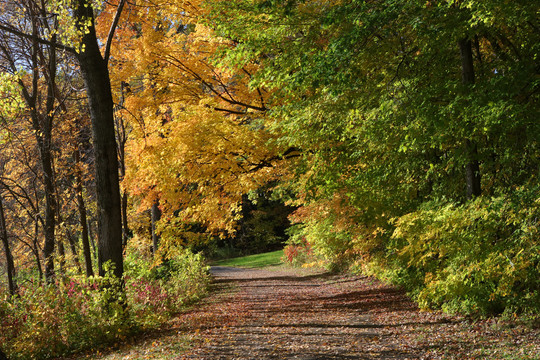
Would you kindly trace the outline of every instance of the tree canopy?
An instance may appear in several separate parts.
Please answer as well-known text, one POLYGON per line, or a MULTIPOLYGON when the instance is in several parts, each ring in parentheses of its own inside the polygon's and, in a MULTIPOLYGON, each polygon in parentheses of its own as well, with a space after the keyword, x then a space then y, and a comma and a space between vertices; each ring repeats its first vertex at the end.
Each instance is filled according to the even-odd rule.
POLYGON ((122 276, 123 252, 131 242, 152 250, 158 264, 176 244, 197 249, 210 239, 240 237, 261 215, 262 208, 274 201, 288 205, 273 214, 291 211, 287 249, 300 249, 331 269, 356 269, 403 284, 423 306, 473 313, 495 313, 510 309, 524 311, 539 299, 540 250, 538 241, 540 136, 540 28, 538 8, 532 1, 323 0, 319 1, 280 0, 142 1, 21 3, 5 0, 0 4, 0 115, 2 122, 1 195, 5 216, 6 260, 13 251, 16 268, 30 267, 20 259, 32 256, 38 269, 45 260, 45 277, 52 278, 55 262, 62 266, 64 239, 76 258, 81 246, 91 275, 91 230, 97 229, 100 274, 108 260, 116 264, 116 276, 122 276), (91 123, 94 141, 88 144, 91 123))

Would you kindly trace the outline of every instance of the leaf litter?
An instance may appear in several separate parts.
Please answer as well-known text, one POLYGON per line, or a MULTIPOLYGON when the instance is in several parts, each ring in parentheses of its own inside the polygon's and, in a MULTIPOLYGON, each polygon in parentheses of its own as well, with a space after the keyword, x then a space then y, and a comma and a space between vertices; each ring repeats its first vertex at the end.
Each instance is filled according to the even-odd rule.
POLYGON ((240 269, 217 267, 213 269, 215 279, 211 295, 197 306, 177 316, 161 329, 122 345, 105 355, 86 357, 102 360, 154 359, 173 360, 206 359, 457 359, 540 359, 540 329, 522 325, 517 322, 498 318, 475 320, 434 311, 420 311, 404 292, 366 276, 334 275, 295 269, 240 269))

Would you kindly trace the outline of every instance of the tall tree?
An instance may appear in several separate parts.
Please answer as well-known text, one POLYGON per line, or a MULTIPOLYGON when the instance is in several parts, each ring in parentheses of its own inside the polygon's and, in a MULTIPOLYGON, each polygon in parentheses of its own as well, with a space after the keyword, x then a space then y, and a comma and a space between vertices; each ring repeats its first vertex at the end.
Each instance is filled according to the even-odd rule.
MULTIPOLYGON (((120 177, 120 181, 122 181, 126 174, 126 144, 128 140, 129 134, 131 131, 130 126, 124 117, 121 110, 124 108, 126 92, 129 92, 129 87, 127 83, 121 80, 120 87, 120 97, 118 105, 115 112, 115 119, 116 141, 117 141, 120 177)), ((122 219, 123 245, 124 249, 127 245, 128 239, 132 236, 128 221, 128 191, 124 188, 121 194, 122 219)))
POLYGON ((156 199, 152 205, 151 210, 151 226, 152 248, 152 252, 155 254, 153 255, 157 254, 159 243, 160 237, 158 232, 157 231, 157 224, 161 217, 161 211, 159 207, 159 199, 156 199))
MULTIPOLYGON (((476 142, 475 142, 468 139, 465 141, 466 151, 469 157, 466 166, 466 177, 467 197, 470 198, 481 195, 481 191, 480 170, 478 158, 478 151, 476 142)), ((475 78, 473 57, 472 44, 471 40, 467 38, 463 38, 458 41, 461 59, 462 77, 462 83, 467 87, 471 87, 475 82, 475 78)))
MULTIPOLYGON (((104 274, 103 264, 110 260, 114 265, 114 273, 117 277, 121 277, 123 273, 122 234, 121 205, 119 183, 117 150, 114 123, 114 108, 108 66, 111 44, 117 21, 113 21, 110 30, 110 35, 105 46, 105 54, 101 53, 95 29, 94 9, 87 1, 79 0, 74 2, 74 19, 78 28, 83 34, 80 45, 81 50, 77 55, 87 92, 93 131, 93 142, 95 158, 96 184, 98 215, 98 251, 99 271, 100 275, 104 274)), ((125 1, 121 0, 118 6, 117 13, 119 17, 125 1)))
POLYGON ((81 228, 81 238, 85 263, 85 267, 86 275, 90 277, 94 275, 92 263, 91 247, 90 246, 87 213, 83 195, 83 177, 81 168, 82 166, 80 159, 80 150, 77 148, 74 152, 74 156, 76 165, 75 184, 78 211, 81 228))
POLYGON ((9 291, 12 296, 16 294, 17 290, 17 285, 15 277, 16 273, 12 253, 10 247, 7 229, 6 224, 6 219, 4 213, 3 199, 3 195, 0 193, 0 236, 2 239, 6 261, 6 269, 8 281, 8 285, 9 291))
POLYGON ((57 97, 55 93, 57 87, 56 80, 57 67, 56 48, 56 18, 47 14, 46 9, 36 2, 31 1, 20 5, 24 8, 24 16, 18 25, 24 29, 31 29, 28 37, 16 35, 8 36, 4 34, 3 43, 0 49, 8 71, 15 75, 19 72, 22 60, 24 70, 28 71, 30 78, 19 77, 18 81, 20 86, 34 132, 40 156, 42 176, 44 185, 45 200, 44 233, 45 237, 43 249, 43 254, 45 261, 45 276, 48 282, 51 282, 54 276, 54 265, 53 258, 55 245, 56 211, 56 204, 54 178, 52 163, 52 136, 53 122, 58 109, 57 97), (45 45, 38 41, 45 33, 52 34, 50 43, 45 45))
POLYGON ((243 194, 260 187, 284 171, 278 164, 280 145, 267 143, 271 136, 261 124, 267 109, 266 101, 269 94, 257 87, 250 89, 247 84, 257 66, 253 64, 238 68, 221 69, 212 64, 212 57, 224 46, 234 46, 233 42, 216 36, 202 18, 205 11, 200 1, 186 2, 172 2, 162 1, 159 5, 130 13, 131 26, 124 25, 121 33, 125 38, 114 54, 112 75, 121 90, 118 96, 122 107, 118 113, 131 123, 132 132, 126 146, 126 174, 123 184, 133 197, 141 199, 139 209, 146 210, 151 208, 158 197, 163 214, 163 223, 180 221, 201 223, 209 231, 220 233, 227 232, 234 233, 236 229, 235 221, 241 216, 240 208, 243 194))
POLYGON ((374 249, 384 249, 393 228, 391 218, 399 218, 426 203, 436 204, 441 199, 459 204, 479 195, 505 193, 508 189, 533 183, 537 172, 540 134, 538 122, 538 59, 539 27, 536 7, 526 0, 505 4, 498 1, 362 1, 358 0, 306 2, 233 0, 211 2, 208 24, 213 24, 216 35, 233 40, 236 45, 221 51, 221 63, 228 68, 259 64, 250 80, 251 88, 262 87, 269 91, 270 116, 265 124, 281 142, 303 150, 301 166, 296 168, 298 176, 289 183, 288 192, 295 194, 295 203, 301 206, 296 218, 323 250, 337 243, 347 244, 338 251, 352 253, 352 246, 374 245, 374 249))
POLYGON ((103 263, 110 261, 114 264, 114 274, 120 278, 123 272, 122 245, 121 211, 118 174, 118 165, 114 129, 113 103, 108 70, 108 63, 111 45, 116 27, 125 1, 120 1, 117 10, 117 15, 111 24, 103 56, 100 50, 94 24, 94 9, 90 2, 83 0, 74 1, 71 11, 65 11, 65 4, 55 4, 64 18, 74 24, 76 31, 67 32, 65 37, 69 38, 74 33, 77 40, 75 47, 67 46, 56 41, 54 36, 51 40, 43 38, 19 28, 14 23, 0 24, 0 30, 22 38, 31 39, 36 42, 67 51, 77 58, 86 87, 93 129, 93 142, 95 154, 96 186, 98 213, 98 246, 100 274, 104 274, 103 263), (78 39, 76 34, 83 34, 78 39))

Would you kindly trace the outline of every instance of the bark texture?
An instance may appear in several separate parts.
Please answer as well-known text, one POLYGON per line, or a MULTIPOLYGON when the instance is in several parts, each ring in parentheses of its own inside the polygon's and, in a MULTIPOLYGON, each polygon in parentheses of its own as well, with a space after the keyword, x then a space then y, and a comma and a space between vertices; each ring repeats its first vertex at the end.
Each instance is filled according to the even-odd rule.
POLYGON ((101 54, 98 44, 94 23, 93 9, 86 1, 78 0, 76 4, 75 17, 79 23, 91 23, 84 29, 86 33, 81 42, 81 50, 78 55, 78 59, 87 90, 88 99, 93 131, 93 140, 95 160, 98 224, 98 259, 100 275, 104 275, 103 265, 109 261, 115 266, 114 274, 118 277, 122 277, 123 271, 121 207, 118 170, 118 164, 114 124, 113 100, 107 63, 101 54))
POLYGON ((83 253, 85 261, 85 270, 87 277, 94 276, 92 264, 91 247, 90 248, 89 231, 87 217, 86 207, 84 202, 83 193, 82 174, 80 168, 80 155, 78 150, 76 150, 74 155, 77 163, 76 184, 77 202, 80 221, 81 227, 81 234, 83 250, 83 253))

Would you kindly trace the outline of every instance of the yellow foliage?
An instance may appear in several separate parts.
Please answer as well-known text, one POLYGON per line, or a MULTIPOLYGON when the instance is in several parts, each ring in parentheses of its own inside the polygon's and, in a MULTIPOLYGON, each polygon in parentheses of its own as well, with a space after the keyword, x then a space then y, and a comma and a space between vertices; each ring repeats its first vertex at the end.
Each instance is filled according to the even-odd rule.
MULTIPOLYGON (((268 145, 271 136, 262 126, 268 94, 261 89, 249 89, 249 79, 256 66, 250 65, 240 69, 219 69, 212 64, 212 56, 223 46, 231 46, 229 41, 215 36, 210 28, 200 23, 199 18, 202 13, 199 2, 175 2, 157 1, 148 6, 131 7, 126 11, 117 36, 125 38, 111 54, 113 87, 119 89, 116 100, 123 107, 116 113, 129 122, 131 129, 130 138, 126 145, 126 157, 127 172, 122 185, 130 194, 141 198, 139 209, 148 209, 155 199, 159 199, 165 220, 178 215, 183 221, 201 223, 214 232, 233 232, 240 213, 239 206, 242 195, 265 184, 283 173, 282 165, 277 164, 279 149, 268 145)), ((105 9, 97 24, 107 24, 116 9, 112 6, 105 9)), ((107 29, 99 27, 101 36, 106 36, 107 29)))

